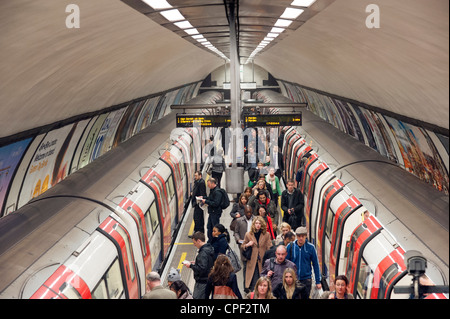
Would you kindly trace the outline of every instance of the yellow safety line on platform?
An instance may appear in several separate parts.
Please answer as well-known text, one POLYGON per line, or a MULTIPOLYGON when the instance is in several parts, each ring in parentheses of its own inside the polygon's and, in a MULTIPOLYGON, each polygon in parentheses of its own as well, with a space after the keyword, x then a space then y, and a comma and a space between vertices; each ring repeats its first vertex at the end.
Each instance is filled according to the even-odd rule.
POLYGON ((188 252, 183 252, 180 259, 177 269, 180 270, 180 274, 182 270, 182 262, 186 259, 187 253, 188 252))
POLYGON ((191 243, 174 243, 174 245, 193 245, 193 242, 189 242, 191 243))
POLYGON ((190 236, 192 236, 195 224, 194 225, 194 221, 192 221, 188 234, 190 236))

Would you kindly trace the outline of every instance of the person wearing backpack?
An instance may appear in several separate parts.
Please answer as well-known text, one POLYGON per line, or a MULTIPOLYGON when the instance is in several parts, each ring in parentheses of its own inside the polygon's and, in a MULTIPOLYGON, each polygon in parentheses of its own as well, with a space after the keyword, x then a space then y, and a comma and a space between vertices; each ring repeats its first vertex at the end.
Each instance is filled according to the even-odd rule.
POLYGON ((287 253, 287 248, 283 245, 279 245, 276 249, 276 254, 275 252, 276 257, 272 257, 266 260, 264 264, 261 272, 261 276, 268 276, 271 280, 273 290, 277 285, 283 281, 283 274, 286 268, 290 268, 294 269, 297 273, 297 267, 291 260, 286 259, 287 253))
POLYGON ((208 205, 208 211, 207 232, 208 240, 213 238, 212 232, 215 225, 220 223, 220 218, 222 214, 223 210, 222 206, 224 206, 222 202, 227 197, 229 203, 228 196, 224 196, 224 192, 217 185, 217 180, 211 177, 207 180, 207 185, 210 190, 210 193, 208 197, 203 197, 202 203, 208 205))
POLYGON ((210 161, 211 165, 211 176, 217 181, 217 185, 220 189, 220 184, 222 177, 226 167, 225 162, 225 160, 223 156, 223 149, 218 149, 216 154, 215 155, 211 157, 210 161))

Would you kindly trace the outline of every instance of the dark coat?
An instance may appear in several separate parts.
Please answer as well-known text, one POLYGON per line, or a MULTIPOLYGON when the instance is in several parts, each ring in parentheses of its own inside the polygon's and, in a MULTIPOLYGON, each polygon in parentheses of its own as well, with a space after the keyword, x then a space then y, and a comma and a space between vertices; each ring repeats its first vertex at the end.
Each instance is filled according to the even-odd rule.
MULTIPOLYGON (((273 290, 273 295, 278 299, 287 299, 286 292, 282 282, 278 284, 277 285, 273 290)), ((301 299, 302 291, 303 290, 297 287, 296 287, 292 296, 292 299, 301 299)))
POLYGON ((281 208, 284 213, 283 217, 283 221, 289 223, 292 229, 294 230, 301 225, 301 222, 303 218, 304 212, 303 213, 304 205, 304 197, 299 189, 294 188, 293 193, 293 199, 291 207, 289 207, 289 194, 287 190, 288 189, 284 190, 281 196, 281 208), (294 222, 288 211, 289 208, 294 208, 294 213, 296 218, 294 222))
POLYGON ((215 187, 215 188, 210 191, 210 194, 206 199, 205 203, 208 204, 208 213, 211 214, 215 213, 221 215, 223 210, 221 207, 222 198, 222 194, 219 190, 218 186, 215 187))
POLYGON ((214 260, 216 260, 218 255, 221 254, 225 254, 227 250, 228 246, 228 244, 226 234, 221 233, 218 237, 213 237, 208 241, 214 249, 214 260))
POLYGON ((197 204, 196 197, 198 196, 202 196, 206 197, 207 196, 205 180, 202 178, 201 179, 194 181, 194 184, 192 192, 192 205, 193 207, 198 206, 197 204))
POLYGON ((194 278, 197 283, 207 283, 209 273, 214 263, 214 248, 209 243, 205 243, 199 250, 197 256, 195 260, 195 264, 191 264, 190 268, 194 271, 194 278))

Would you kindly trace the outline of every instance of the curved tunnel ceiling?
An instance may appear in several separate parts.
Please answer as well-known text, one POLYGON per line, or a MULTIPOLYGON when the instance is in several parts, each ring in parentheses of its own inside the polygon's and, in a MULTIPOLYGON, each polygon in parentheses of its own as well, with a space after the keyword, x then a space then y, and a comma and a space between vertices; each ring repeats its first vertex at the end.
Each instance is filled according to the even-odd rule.
MULTIPOLYGON (((80 8, 80 29, 66 29, 66 6, 75 1, 38 1, 16 0, 0 2, 0 95, 3 115, 0 122, 0 137, 8 136, 19 132, 106 107, 203 79, 225 61, 216 52, 212 52, 177 26, 140 0, 79 0, 75 2, 80 8)), ((381 28, 369 30, 365 24, 368 14, 366 8, 373 0, 316 0, 280 34, 255 56, 255 63, 263 67, 277 78, 369 104, 447 129, 449 104, 448 87, 448 0, 376 0, 380 10, 381 28)), ((272 29, 287 7, 292 7, 293 0, 239 0, 239 31, 241 63, 245 63, 258 45, 272 29)), ((229 53, 229 33, 225 5, 229 0, 166 0, 178 9, 187 20, 226 57, 229 53)))

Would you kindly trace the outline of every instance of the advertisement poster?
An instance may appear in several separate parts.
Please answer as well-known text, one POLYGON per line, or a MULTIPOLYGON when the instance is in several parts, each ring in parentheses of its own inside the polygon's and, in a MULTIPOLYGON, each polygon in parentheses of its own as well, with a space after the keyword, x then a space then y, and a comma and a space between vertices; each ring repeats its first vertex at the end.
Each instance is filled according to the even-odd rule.
POLYGON ((29 138, 15 143, 13 143, 0 148, 0 207, 3 212, 3 207, 6 194, 8 190, 16 169, 24 153, 32 139, 33 138, 29 138))
POLYGON ((75 149, 79 139, 84 129, 88 122, 87 120, 69 125, 62 128, 49 132, 39 146, 36 151, 31 161, 27 172, 24 179, 23 187, 19 196, 19 207, 22 206, 31 199, 36 197, 52 187, 65 178, 68 174, 75 149))
POLYGON ((97 137, 103 125, 103 123, 107 117, 109 113, 106 114, 103 114, 99 116, 94 124, 91 129, 85 142, 84 143, 79 160, 78 166, 78 170, 90 163, 90 155, 92 152, 97 137))

